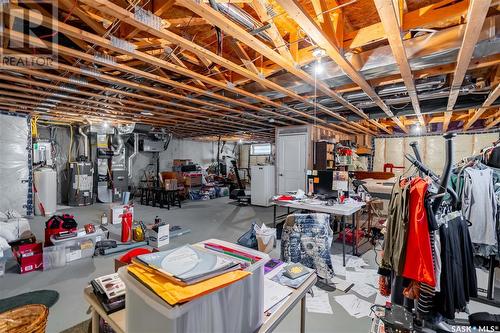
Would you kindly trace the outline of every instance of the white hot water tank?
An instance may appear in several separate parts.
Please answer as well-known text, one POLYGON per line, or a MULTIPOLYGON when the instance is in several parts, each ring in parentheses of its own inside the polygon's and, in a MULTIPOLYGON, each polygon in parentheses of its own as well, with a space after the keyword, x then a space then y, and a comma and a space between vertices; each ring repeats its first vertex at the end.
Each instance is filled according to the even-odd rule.
POLYGON ((56 213, 57 207, 57 175, 56 171, 49 167, 43 167, 34 171, 34 189, 35 215, 41 215, 50 216, 56 213), (42 206, 43 208, 43 213, 42 210, 42 206))

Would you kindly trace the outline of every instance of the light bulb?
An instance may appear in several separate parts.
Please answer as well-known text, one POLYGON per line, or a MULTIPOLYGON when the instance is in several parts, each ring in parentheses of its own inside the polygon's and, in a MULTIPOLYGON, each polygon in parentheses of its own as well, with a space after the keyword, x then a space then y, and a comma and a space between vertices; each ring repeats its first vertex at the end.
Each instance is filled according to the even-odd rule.
POLYGON ((321 74, 323 71, 323 67, 322 63, 318 60, 319 61, 315 64, 314 69, 316 74, 321 74))
POLYGON ((420 134, 422 130, 420 123, 416 123, 413 127, 413 132, 416 134, 420 134))

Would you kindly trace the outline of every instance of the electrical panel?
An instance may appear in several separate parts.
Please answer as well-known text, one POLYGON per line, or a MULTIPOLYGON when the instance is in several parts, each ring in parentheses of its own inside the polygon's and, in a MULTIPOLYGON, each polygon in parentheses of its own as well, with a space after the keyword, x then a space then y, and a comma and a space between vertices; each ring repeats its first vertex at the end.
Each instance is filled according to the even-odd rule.
POLYGON ((50 141, 46 140, 40 140, 33 143, 33 164, 36 165, 44 163, 45 165, 49 166, 53 166, 52 151, 52 144, 50 141))

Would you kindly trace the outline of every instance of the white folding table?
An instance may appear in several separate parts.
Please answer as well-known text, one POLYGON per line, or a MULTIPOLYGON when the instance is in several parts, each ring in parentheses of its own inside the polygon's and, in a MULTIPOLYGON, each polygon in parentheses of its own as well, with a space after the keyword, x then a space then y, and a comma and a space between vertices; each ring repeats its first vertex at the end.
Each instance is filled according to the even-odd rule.
MULTIPOLYGON (((274 200, 273 227, 276 227, 276 219, 286 216, 284 215, 277 216, 277 211, 276 213, 277 206, 287 207, 287 215, 290 214, 290 209, 301 210, 330 214, 340 216, 341 218, 341 228, 343 233, 346 224, 345 219, 346 216, 352 216, 352 223, 354 235, 353 246, 353 255, 358 255, 357 233, 358 229, 356 214, 359 211, 365 206, 365 202, 360 202, 328 205, 326 201, 321 204, 312 204, 299 200, 274 200)), ((345 267, 345 233, 344 235, 342 244, 343 260, 343 264, 345 267)))

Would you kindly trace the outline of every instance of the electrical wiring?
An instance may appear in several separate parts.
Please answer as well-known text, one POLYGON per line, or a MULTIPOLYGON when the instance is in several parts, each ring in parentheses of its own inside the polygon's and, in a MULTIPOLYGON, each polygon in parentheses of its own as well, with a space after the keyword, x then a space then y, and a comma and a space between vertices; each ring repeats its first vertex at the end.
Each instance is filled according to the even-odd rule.
POLYGON ((382 245, 380 241, 381 240, 375 240, 375 244, 373 245, 373 249, 372 249, 375 255, 375 257, 374 259, 377 266, 380 266, 380 264, 378 260, 378 252, 376 251, 383 251, 382 245), (380 247, 380 248, 377 249, 377 243, 380 247))
POLYGON ((71 125, 69 125, 70 129, 70 140, 68 152, 68 163, 70 163, 72 162, 71 157, 71 151, 73 143, 73 129, 71 125))
MULTIPOLYGON (((77 4, 77 0, 74 0, 73 6, 72 7, 63 20, 63 23, 66 23, 69 18, 73 13, 74 9, 75 9, 77 4)), ((51 38, 55 36, 59 33, 59 31, 55 31, 51 34, 43 35, 38 38, 43 39, 50 37, 51 38)), ((35 55, 36 51, 35 48, 32 48, 35 55)))
POLYGON ((39 117, 40 116, 36 115, 31 119, 31 127, 32 137, 34 138, 38 138, 38 129, 37 124, 39 117))
POLYGON ((400 107, 399 108, 392 105, 390 105, 390 108, 396 110, 401 110, 407 107, 410 103, 405 104, 404 106, 400 107))

